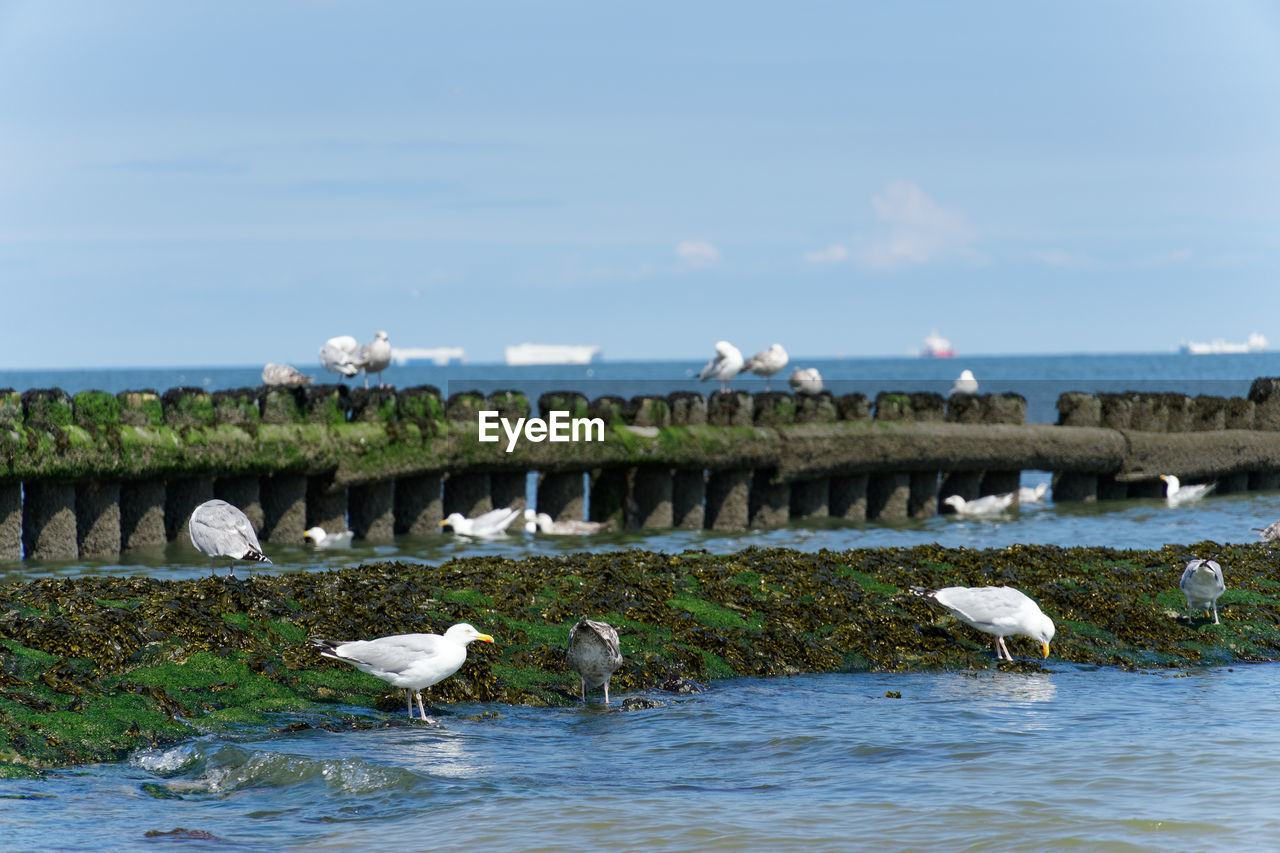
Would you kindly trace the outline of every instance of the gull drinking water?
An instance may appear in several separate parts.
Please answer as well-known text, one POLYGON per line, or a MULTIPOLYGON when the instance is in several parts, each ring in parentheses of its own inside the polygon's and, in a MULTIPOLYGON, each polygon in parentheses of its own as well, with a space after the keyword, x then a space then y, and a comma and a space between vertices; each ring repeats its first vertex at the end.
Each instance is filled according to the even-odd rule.
POLYGON ((427 719, 421 695, 422 690, 441 681, 456 672, 466 660, 466 646, 473 641, 494 642, 493 636, 478 631, 468 623, 458 623, 449 628, 444 635, 415 633, 346 642, 312 638, 308 644, 319 649, 322 656, 345 662, 394 686, 406 689, 408 696, 408 712, 411 720, 415 696, 422 720, 427 719))
POLYGON ((457 512, 452 513, 441 522, 441 526, 448 526, 457 534, 474 538, 487 539, 504 536, 507 528, 521 513, 520 509, 508 507, 492 510, 474 518, 468 518, 457 512))
POLYGON ((339 374, 348 378, 352 377, 360 371, 361 367, 359 352, 359 345, 354 337, 347 335, 330 338, 319 350, 319 361, 326 371, 339 374))
POLYGON ((1225 591, 1225 583, 1223 573, 1219 564, 1212 560, 1204 559, 1193 559, 1187 563, 1180 581, 1180 588, 1186 598, 1189 613, 1193 609, 1204 609, 1207 617, 1211 609, 1215 624, 1220 624, 1215 602, 1225 591))
POLYGON ((730 380, 742 370, 744 363, 744 359, 739 350, 727 341, 720 341, 715 344, 716 356, 696 375, 701 382, 714 378, 720 382, 722 391, 728 390, 730 380))
POLYGON ((360 348, 358 359, 361 368, 365 373, 365 387, 368 388, 368 377, 370 373, 378 373, 379 388, 383 386, 381 372, 390 365, 392 360, 392 349, 389 343, 387 332, 381 330, 376 333, 374 341, 360 348))
POLYGON ((582 701, 586 701, 586 691, 596 686, 603 686, 605 704, 609 705, 609 681, 612 674, 623 663, 618 634, 615 628, 605 622, 590 620, 583 616, 570 630, 568 647, 566 659, 570 666, 579 673, 582 701))
POLYGON ((1177 476, 1171 474, 1167 475, 1163 474, 1159 477, 1166 482, 1166 501, 1169 506, 1174 506, 1182 503, 1199 500, 1209 493, 1214 487, 1215 483, 1198 484, 1182 486, 1177 476))
POLYGON ((1011 492, 995 495, 985 496, 969 501, 958 495, 952 495, 946 498, 943 503, 954 508, 956 514, 963 516, 989 515, 1001 512, 1009 508, 1014 502, 1016 495, 1011 492))
POLYGON ((787 365, 789 359, 788 354, 781 344, 775 342, 768 349, 755 354, 745 362, 742 368, 742 372, 751 372, 766 378, 766 391, 770 388, 769 379, 787 365))
POLYGON ((225 501, 215 499, 201 504, 193 511, 189 521, 189 534, 194 547, 211 559, 211 573, 215 570, 218 556, 231 558, 228 576, 233 576, 235 562, 248 560, 267 563, 273 562, 263 554, 257 537, 248 518, 241 510, 225 501))
POLYGON ((996 636, 996 651, 997 659, 1014 660, 1004 641, 1005 637, 1018 634, 1030 637, 1041 644, 1044 657, 1048 657, 1050 649, 1049 645, 1055 633, 1054 623, 1029 596, 1012 587, 950 587, 932 590, 917 586, 910 588, 911 593, 937 602, 962 621, 978 630, 996 636))

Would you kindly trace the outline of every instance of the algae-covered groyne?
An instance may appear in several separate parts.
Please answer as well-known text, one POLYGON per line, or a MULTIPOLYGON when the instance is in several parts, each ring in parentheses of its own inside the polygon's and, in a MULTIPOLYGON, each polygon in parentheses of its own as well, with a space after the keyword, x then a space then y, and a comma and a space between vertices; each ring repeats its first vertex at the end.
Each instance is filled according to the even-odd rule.
POLYGON ((1060 395, 1057 424, 1026 423, 1026 401, 1016 394, 954 395, 890 393, 800 396, 742 392, 592 399, 570 392, 548 392, 535 401, 515 392, 441 394, 435 387, 352 389, 340 385, 207 391, 185 388, 124 392, 0 391, 0 559, 106 557, 183 538, 192 508, 217 497, 242 508, 265 542, 299 542, 305 528, 352 529, 357 538, 383 542, 401 534, 432 536, 449 512, 473 516, 495 507, 524 505, 529 475, 537 474, 537 508, 559 520, 591 518, 627 528, 774 528, 795 519, 898 520, 933 516, 949 494, 969 499, 1016 489, 1023 470, 1052 471, 1055 502, 1161 496, 1160 474, 1174 474, 1191 483, 1215 478, 1218 492, 1280 488, 1280 379, 1257 379, 1246 399, 1150 393, 1060 395), (486 417, 528 423, 537 409, 544 439, 508 440, 498 428, 485 436, 486 417), (558 441, 546 433, 547 422, 559 417, 598 424, 575 440, 558 441))
MULTIPOLYGON (((910 585, 1013 585, 1029 593, 1058 624, 1049 668, 1060 662, 1148 668, 1280 659, 1280 567, 1266 546, 1203 544, 1154 551, 1018 546, 994 550, 947 549, 935 546, 811 553, 752 549, 736 554, 626 552, 553 557, 456 559, 437 566, 392 561, 333 571, 176 581, 139 578, 46 579, 0 587, 0 765, 8 772, 124 757, 131 749, 230 728, 379 725, 403 721, 404 696, 377 679, 320 657, 305 644, 308 637, 351 639, 440 629, 465 620, 496 636, 496 644, 473 644, 459 673, 425 692, 430 704, 470 701, 544 705, 576 702, 577 682, 562 662, 568 627, 584 613, 619 627, 626 663, 613 679, 614 696, 736 675, 767 676, 846 670, 909 670, 996 666, 987 638, 907 592, 910 585), (1187 614, 1178 586, 1184 557, 1211 557, 1223 564, 1229 588, 1219 603, 1222 624, 1187 614)), ((1032 641, 1014 637, 1009 644, 1023 660, 999 666, 1039 671, 1032 641)))

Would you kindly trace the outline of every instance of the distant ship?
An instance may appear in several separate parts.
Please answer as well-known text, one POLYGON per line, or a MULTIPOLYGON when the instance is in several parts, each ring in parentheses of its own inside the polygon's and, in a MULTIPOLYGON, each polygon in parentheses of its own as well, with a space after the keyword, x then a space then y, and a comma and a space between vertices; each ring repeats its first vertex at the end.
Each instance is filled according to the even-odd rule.
POLYGON ((1218 339, 1208 342, 1192 342, 1180 344, 1179 351, 1184 354, 1202 355, 1207 354, 1239 354, 1263 352, 1267 350, 1269 346, 1267 339, 1257 332, 1250 334, 1246 342, 1242 343, 1233 343, 1218 339))
POLYGON ((523 343, 518 345, 508 346, 504 350, 506 364, 511 365, 587 364, 597 360, 602 347, 593 345, 558 345, 523 343))
POLYGON ((923 346, 919 356, 926 358, 955 358, 955 352, 950 341, 939 335, 936 329, 923 339, 923 346))
POLYGON ((465 349, 458 347, 415 348, 398 348, 392 347, 392 359, 399 367, 414 362, 430 362, 438 366, 466 363, 465 349))

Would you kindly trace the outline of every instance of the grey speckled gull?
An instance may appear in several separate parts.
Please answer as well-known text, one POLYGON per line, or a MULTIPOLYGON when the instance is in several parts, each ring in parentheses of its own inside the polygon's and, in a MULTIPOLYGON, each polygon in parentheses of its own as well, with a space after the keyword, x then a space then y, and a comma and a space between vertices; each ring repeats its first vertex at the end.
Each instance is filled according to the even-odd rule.
POLYGON ((1204 609, 1207 617, 1211 609, 1215 624, 1220 624, 1215 602, 1225 591, 1225 581, 1221 567, 1217 562, 1207 559, 1192 559, 1187 563, 1180 581, 1180 588, 1184 594, 1189 611, 1196 608, 1204 609))
POLYGON ((612 674, 623 662, 617 630, 607 623, 582 618, 570 630, 567 656, 567 662, 580 676, 582 700, 586 701, 586 690, 596 686, 603 686, 605 705, 609 704, 609 681, 612 674))
POLYGON ((233 575, 235 562, 242 561, 272 562, 263 553, 255 532, 249 520, 242 511, 225 501, 215 499, 199 505, 192 513, 189 523, 189 532, 192 543, 199 551, 211 558, 211 570, 216 568, 217 557, 230 558, 229 575, 233 575))

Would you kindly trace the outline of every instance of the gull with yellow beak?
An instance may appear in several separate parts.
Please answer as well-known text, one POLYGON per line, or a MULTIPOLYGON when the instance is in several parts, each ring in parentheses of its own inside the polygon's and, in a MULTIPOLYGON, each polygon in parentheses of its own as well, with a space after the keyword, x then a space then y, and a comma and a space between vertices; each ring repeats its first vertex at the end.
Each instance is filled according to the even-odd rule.
POLYGON ((452 625, 443 635, 416 633, 389 636, 375 639, 345 642, 311 638, 308 644, 320 650, 320 655, 347 663, 396 687, 407 689, 408 697, 408 712, 411 720, 415 696, 422 720, 427 719, 420 691, 437 683, 458 671, 466 659, 466 646, 473 641, 494 642, 493 637, 478 630, 468 623, 452 625))
POLYGON ((996 636, 996 659, 1014 660, 1004 641, 1004 637, 1019 634, 1030 637, 1040 643, 1045 657, 1049 656, 1049 644, 1055 633, 1054 623, 1029 596, 1012 587, 950 587, 932 590, 916 586, 909 590, 914 594, 937 602, 962 621, 978 630, 996 636))

